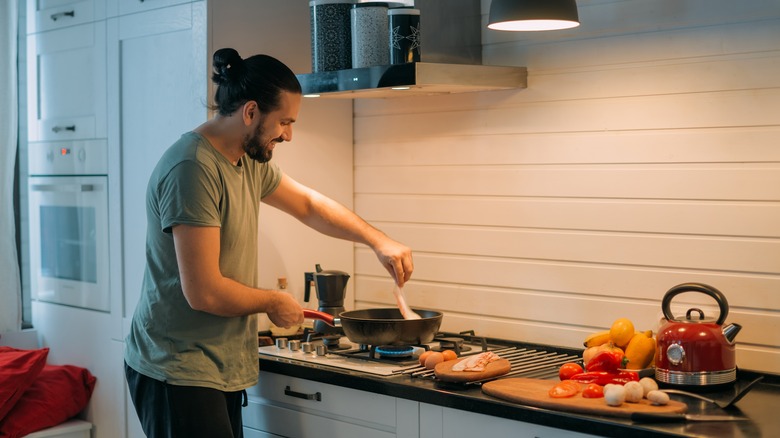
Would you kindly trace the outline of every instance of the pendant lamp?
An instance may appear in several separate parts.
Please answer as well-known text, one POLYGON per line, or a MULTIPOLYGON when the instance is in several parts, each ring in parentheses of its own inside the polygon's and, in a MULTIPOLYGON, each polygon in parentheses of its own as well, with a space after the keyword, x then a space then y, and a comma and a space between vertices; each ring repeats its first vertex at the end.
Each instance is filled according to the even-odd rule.
POLYGON ((488 28, 495 30, 510 31, 536 31, 566 29, 579 26, 579 21, 576 0, 492 0, 490 7, 488 28))

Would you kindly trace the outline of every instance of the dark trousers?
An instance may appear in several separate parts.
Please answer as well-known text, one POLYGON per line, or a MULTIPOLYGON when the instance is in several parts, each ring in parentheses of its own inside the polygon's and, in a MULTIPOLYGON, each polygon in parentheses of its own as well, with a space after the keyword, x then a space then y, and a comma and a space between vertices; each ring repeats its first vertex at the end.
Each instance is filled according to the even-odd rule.
POLYGON ((131 397, 145 434, 150 438, 243 438, 242 409, 246 396, 246 391, 224 392, 209 388, 171 385, 151 378, 139 373, 125 364, 125 372, 131 397))

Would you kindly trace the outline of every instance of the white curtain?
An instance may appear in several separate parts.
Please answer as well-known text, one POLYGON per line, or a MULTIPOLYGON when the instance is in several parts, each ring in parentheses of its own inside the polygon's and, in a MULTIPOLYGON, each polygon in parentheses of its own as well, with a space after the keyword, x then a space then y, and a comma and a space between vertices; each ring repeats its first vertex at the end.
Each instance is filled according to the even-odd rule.
POLYGON ((21 330, 21 295, 19 270, 15 234, 16 227, 14 215, 13 198, 14 168, 17 150, 18 103, 17 82, 17 40, 18 0, 0 0, 0 333, 21 330))

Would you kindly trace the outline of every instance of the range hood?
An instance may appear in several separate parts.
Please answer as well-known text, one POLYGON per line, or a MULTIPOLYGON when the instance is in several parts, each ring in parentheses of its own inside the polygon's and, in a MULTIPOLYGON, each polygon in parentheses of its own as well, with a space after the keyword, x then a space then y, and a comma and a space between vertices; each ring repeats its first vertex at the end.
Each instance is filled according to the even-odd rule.
POLYGON ((525 88, 527 84, 527 72, 525 67, 514 67, 422 62, 411 63, 305 74, 297 75, 302 87, 304 96, 312 96, 340 98, 379 98, 402 97, 413 95, 426 95, 498 90, 517 88, 525 88))
POLYGON ((383 98, 527 88, 527 72, 526 67, 482 65, 482 18, 480 0, 415 0, 415 7, 420 10, 421 62, 301 74, 297 75, 305 96, 317 96, 325 98, 383 98))

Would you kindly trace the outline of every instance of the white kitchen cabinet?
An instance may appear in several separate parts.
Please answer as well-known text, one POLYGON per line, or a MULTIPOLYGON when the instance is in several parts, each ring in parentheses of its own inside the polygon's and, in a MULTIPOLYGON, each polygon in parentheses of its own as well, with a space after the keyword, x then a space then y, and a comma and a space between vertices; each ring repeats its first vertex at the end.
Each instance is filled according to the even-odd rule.
MULTIPOLYGON (((145 208, 145 191, 148 178, 162 153, 183 133, 205 121, 207 117, 206 101, 205 4, 201 1, 107 19, 107 60, 109 116, 108 122, 110 213, 111 222, 120 230, 113 235, 121 254, 111 272, 117 287, 112 288, 112 302, 120 303, 111 336, 118 341, 123 341, 139 296, 143 276, 146 221, 145 208)), ((144 435, 123 381, 127 436, 132 438, 144 435)))
POLYGON ((563 430, 545 426, 521 422, 509 419, 433 405, 420 403, 420 438, 470 438, 486 436, 509 436, 547 438, 583 438, 596 436, 563 430))
POLYGON ((105 22, 101 21, 32 34, 27 37, 28 63, 28 129, 29 141, 53 141, 106 138, 106 31, 105 22))
POLYGON ((27 0, 27 34, 67 27, 101 20, 105 18, 106 10, 106 0, 27 0))
POLYGON ((147 12, 156 9, 192 2, 194 0, 105 0, 108 6, 108 13, 109 17, 117 15, 121 16, 124 15, 142 12, 147 12))
POLYGON ((207 120, 206 46, 205 31, 205 2, 201 1, 108 19, 109 51, 110 105, 111 109, 109 147, 111 154, 119 159, 111 161, 118 167, 113 175, 121 175, 121 196, 114 197, 121 215, 122 231, 123 295, 115 297, 124 303, 123 317, 128 325, 140 293, 144 268, 146 223, 145 204, 146 183, 161 154, 184 133, 207 120))
POLYGON ((248 390, 248 406, 243 410, 245 436, 279 436, 292 438, 314 436, 349 438, 354 437, 454 438, 469 438, 480 437, 488 433, 492 436, 531 436, 541 438, 586 438, 595 436, 483 414, 412 401, 324 383, 261 371, 259 384, 248 390))
POLYGON ((245 433, 248 437, 257 432, 292 438, 316 436, 350 438, 385 438, 396 437, 417 438, 417 403, 411 401, 328 384, 261 371, 259 384, 248 390, 248 404, 243 413, 245 433))
POLYGON ((267 433, 252 429, 244 428, 243 434, 244 433, 244 438, 279 438, 279 435, 275 435, 267 433))

